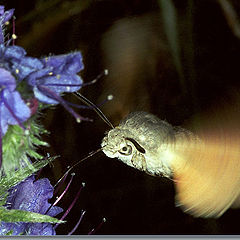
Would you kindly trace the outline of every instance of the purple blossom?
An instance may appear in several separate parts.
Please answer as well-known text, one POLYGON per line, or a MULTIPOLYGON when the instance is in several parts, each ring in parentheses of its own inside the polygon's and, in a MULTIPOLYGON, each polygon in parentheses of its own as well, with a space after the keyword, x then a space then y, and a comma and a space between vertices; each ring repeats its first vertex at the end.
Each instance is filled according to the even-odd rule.
POLYGON ((13 16, 14 10, 15 9, 11 9, 7 11, 4 11, 4 6, 0 5, 0 27, 1 25, 0 34, 0 44, 3 43, 4 43, 4 32, 2 26, 13 16))
POLYGON ((0 125, 0 133, 1 131, 0 137, 2 137, 6 132, 8 128, 8 125, 14 125, 18 124, 21 125, 21 123, 27 120, 30 116, 30 110, 26 104, 22 99, 19 93, 15 90, 16 87, 15 78, 11 75, 12 74, 3 68, 0 68, 0 125))
POLYGON ((18 82, 19 82, 23 80, 31 73, 35 71, 39 70, 43 68, 43 64, 42 63, 39 59, 31 57, 26 56, 26 52, 22 47, 18 46, 5 46, 4 44, 0 44, 0 67, 2 67, 11 72, 18 82))
POLYGON ((34 94, 37 99, 42 102, 49 104, 55 104, 59 103, 59 97, 61 93, 66 92, 74 92, 80 89, 82 83, 82 79, 76 74, 83 69, 82 57, 80 52, 74 52, 69 54, 64 55, 52 56, 41 59, 43 66, 41 70, 33 72, 27 77, 28 84, 33 87, 34 94))
POLYGON ((18 46, 9 46, 10 40, 6 45, 4 42, 4 33, 3 29, 4 25, 13 15, 13 10, 5 11, 3 6, 0 6, 0 35, 2 34, 2 41, 0 36, 0 67, 10 72, 15 77, 17 84, 24 81, 32 88, 34 96, 39 101, 48 104, 61 104, 75 117, 77 121, 88 120, 78 115, 60 95, 64 92, 74 92, 80 89, 83 84, 83 80, 76 74, 83 69, 82 56, 80 52, 75 52, 63 55, 45 57, 40 59, 27 56, 25 50, 18 46))
MULTIPOLYGON (((59 207, 55 206, 48 208, 52 205, 47 200, 52 198, 54 189, 47 178, 40 179, 36 181, 34 176, 31 176, 11 189, 7 200, 7 209, 18 209, 43 214, 47 213, 47 215, 54 217, 63 211, 63 209, 59 207), (48 209, 50 210, 47 212, 48 209)), ((57 235, 51 223, 28 223, 22 222, 16 223, 12 223, 0 222, 0 235, 6 235, 9 231, 13 231, 12 235, 24 234, 25 235, 57 235)))
POLYGON ((53 56, 47 57, 40 59, 26 56, 26 51, 22 48, 18 46, 6 46, 0 43, 0 67, 10 72, 15 78, 18 83, 25 81, 33 89, 33 93, 38 101, 49 104, 62 104, 77 120, 84 119, 73 110, 66 101, 62 99, 60 95, 64 92, 74 92, 80 89, 83 83, 81 78, 76 74, 83 69, 82 56, 80 52, 75 52, 63 55, 53 56))
POLYGON ((33 89, 34 94, 36 98, 40 101, 44 103, 51 104, 59 104, 59 95, 64 92, 75 92, 81 88, 83 80, 76 74, 83 69, 82 56, 80 52, 75 52, 63 55, 44 57, 46 58, 39 59, 27 56, 26 55, 26 51, 22 48, 18 46, 6 46, 0 43, 0 67, 1 67, 9 71, 15 77, 18 82, 25 80, 33 89), (57 96, 56 98, 55 93, 57 96))

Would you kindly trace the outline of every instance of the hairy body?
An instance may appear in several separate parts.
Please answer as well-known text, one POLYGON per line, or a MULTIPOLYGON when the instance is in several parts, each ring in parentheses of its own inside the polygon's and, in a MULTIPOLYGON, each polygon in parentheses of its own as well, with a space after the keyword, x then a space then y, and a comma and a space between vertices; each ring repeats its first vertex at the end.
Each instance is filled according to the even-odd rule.
POLYGON ((219 217, 231 206, 238 207, 238 200, 240 193, 240 141, 237 134, 223 137, 206 132, 200 139, 191 132, 179 127, 175 127, 151 114, 144 112, 133 112, 120 122, 118 126, 109 131, 103 139, 102 144, 102 150, 109 158, 117 158, 126 164, 137 169, 152 175, 173 178, 176 189, 176 204, 181 207, 185 211, 197 217, 219 217))

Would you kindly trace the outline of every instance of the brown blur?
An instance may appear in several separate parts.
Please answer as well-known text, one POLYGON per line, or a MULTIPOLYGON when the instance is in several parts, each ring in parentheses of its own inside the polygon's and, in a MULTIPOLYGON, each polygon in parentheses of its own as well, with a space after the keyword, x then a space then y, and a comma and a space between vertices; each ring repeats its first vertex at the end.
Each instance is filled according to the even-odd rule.
MULTIPOLYGON (((151 93, 156 82, 151 79, 158 78, 159 70, 160 68, 163 75, 171 67, 170 55, 168 47, 167 48, 164 32, 160 23, 158 14, 145 14, 145 15, 137 17, 126 18, 116 21, 108 31, 103 35, 101 45, 103 52, 103 65, 108 69, 110 74, 104 81, 104 88, 100 98, 104 98, 108 93, 112 93, 115 98, 112 102, 104 106, 104 111, 106 115, 114 119, 120 119, 130 112, 137 108, 144 109, 151 109, 151 93)), ((164 79, 164 75, 160 77, 164 79)))

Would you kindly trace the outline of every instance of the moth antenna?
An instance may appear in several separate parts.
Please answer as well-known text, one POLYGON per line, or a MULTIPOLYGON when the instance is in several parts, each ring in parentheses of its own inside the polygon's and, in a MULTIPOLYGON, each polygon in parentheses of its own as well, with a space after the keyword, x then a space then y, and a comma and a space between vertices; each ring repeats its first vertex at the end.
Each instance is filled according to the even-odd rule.
POLYGON ((87 156, 73 164, 63 175, 57 182, 54 186, 54 188, 59 184, 70 171, 80 163, 91 157, 101 151, 102 151, 102 148, 100 148, 92 152, 90 152, 87 156))
POLYGON ((100 117, 105 123, 113 129, 114 127, 113 125, 104 114, 98 107, 89 100, 83 96, 83 95, 78 92, 74 92, 73 94, 84 103, 89 106, 93 108, 93 109, 100 117))

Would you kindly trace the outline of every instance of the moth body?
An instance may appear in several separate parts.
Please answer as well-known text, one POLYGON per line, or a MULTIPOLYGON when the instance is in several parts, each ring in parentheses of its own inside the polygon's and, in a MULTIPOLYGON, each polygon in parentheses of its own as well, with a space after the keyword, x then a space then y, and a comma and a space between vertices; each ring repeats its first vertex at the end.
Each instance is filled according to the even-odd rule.
POLYGON ((159 175, 173 178, 175 183, 176 193, 176 205, 181 207, 185 211, 197 217, 219 217, 231 206, 240 207, 240 138, 237 129, 234 133, 225 132, 224 138, 221 134, 215 135, 209 130, 205 131, 205 135, 200 139, 191 132, 181 128, 173 126, 151 114, 144 112, 133 112, 120 122, 118 126, 109 131, 103 139, 101 146, 104 153, 111 158, 117 158, 126 164, 137 169, 156 176, 159 175))

